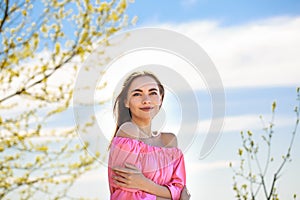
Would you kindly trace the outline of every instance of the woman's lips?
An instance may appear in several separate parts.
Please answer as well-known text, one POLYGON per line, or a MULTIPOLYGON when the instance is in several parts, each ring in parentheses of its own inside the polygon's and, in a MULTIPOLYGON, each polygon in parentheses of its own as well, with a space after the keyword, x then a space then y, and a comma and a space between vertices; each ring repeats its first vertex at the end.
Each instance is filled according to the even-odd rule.
POLYGON ((141 111, 148 112, 150 111, 154 108, 152 107, 143 107, 139 109, 143 110, 141 111))

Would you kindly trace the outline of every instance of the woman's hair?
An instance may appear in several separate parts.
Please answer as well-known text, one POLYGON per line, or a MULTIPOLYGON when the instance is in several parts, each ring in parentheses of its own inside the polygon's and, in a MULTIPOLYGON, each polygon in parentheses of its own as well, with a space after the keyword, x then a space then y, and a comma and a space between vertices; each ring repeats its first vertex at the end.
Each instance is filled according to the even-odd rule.
POLYGON ((127 100, 127 96, 129 88, 131 84, 136 78, 146 76, 153 78, 157 84, 159 88, 159 91, 163 102, 164 94, 164 87, 156 76, 150 72, 144 71, 140 72, 135 72, 129 75, 123 84, 122 89, 120 93, 115 100, 113 109, 115 118, 116 120, 116 127, 113 138, 115 137, 117 132, 122 124, 126 122, 130 122, 131 120, 131 114, 129 108, 125 107, 125 101, 127 100))

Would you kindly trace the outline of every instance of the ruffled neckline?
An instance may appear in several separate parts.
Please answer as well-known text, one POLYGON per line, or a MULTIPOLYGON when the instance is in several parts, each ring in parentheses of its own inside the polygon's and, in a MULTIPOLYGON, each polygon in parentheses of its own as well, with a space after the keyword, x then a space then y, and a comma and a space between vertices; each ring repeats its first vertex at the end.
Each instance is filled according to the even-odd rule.
POLYGON ((113 143, 115 143, 116 141, 116 143, 124 141, 122 142, 130 142, 138 144, 144 146, 155 149, 168 150, 176 150, 181 152, 181 150, 177 147, 170 147, 156 146, 145 143, 144 141, 133 138, 125 137, 115 136, 113 139, 113 143))

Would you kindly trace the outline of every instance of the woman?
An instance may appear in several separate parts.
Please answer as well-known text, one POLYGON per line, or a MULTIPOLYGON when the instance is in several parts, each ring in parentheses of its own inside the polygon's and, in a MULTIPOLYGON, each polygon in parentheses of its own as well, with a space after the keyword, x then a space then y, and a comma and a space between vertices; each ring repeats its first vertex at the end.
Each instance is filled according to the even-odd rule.
POLYGON ((116 116, 117 124, 116 130, 113 139, 111 143, 109 159, 108 174, 111 197, 112 200, 129 199, 135 200, 142 199, 152 200, 157 199, 189 199, 190 196, 185 186, 186 180, 184 161, 183 154, 177 147, 177 140, 175 135, 171 133, 154 132, 151 128, 151 121, 159 111, 163 101, 164 95, 164 88, 158 79, 152 73, 146 72, 136 73, 130 75, 125 81, 122 90, 116 99, 114 106, 114 112, 116 116))

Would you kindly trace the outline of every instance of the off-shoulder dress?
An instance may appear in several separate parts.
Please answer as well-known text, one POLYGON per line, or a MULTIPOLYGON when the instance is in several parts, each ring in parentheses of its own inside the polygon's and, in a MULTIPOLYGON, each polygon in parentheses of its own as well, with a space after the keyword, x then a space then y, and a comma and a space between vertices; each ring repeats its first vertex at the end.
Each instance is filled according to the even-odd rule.
POLYGON ((173 200, 179 200, 182 189, 186 183, 186 174, 183 153, 178 147, 164 147, 152 146, 140 140, 129 138, 116 136, 112 141, 109 155, 108 170, 109 187, 111 196, 110 197, 111 200, 155 200, 157 196, 140 190, 124 188, 118 186, 114 183, 112 178, 115 174, 111 168, 118 166, 123 167, 125 163, 134 165, 140 169, 145 176, 160 185, 165 186, 169 189, 173 200))

